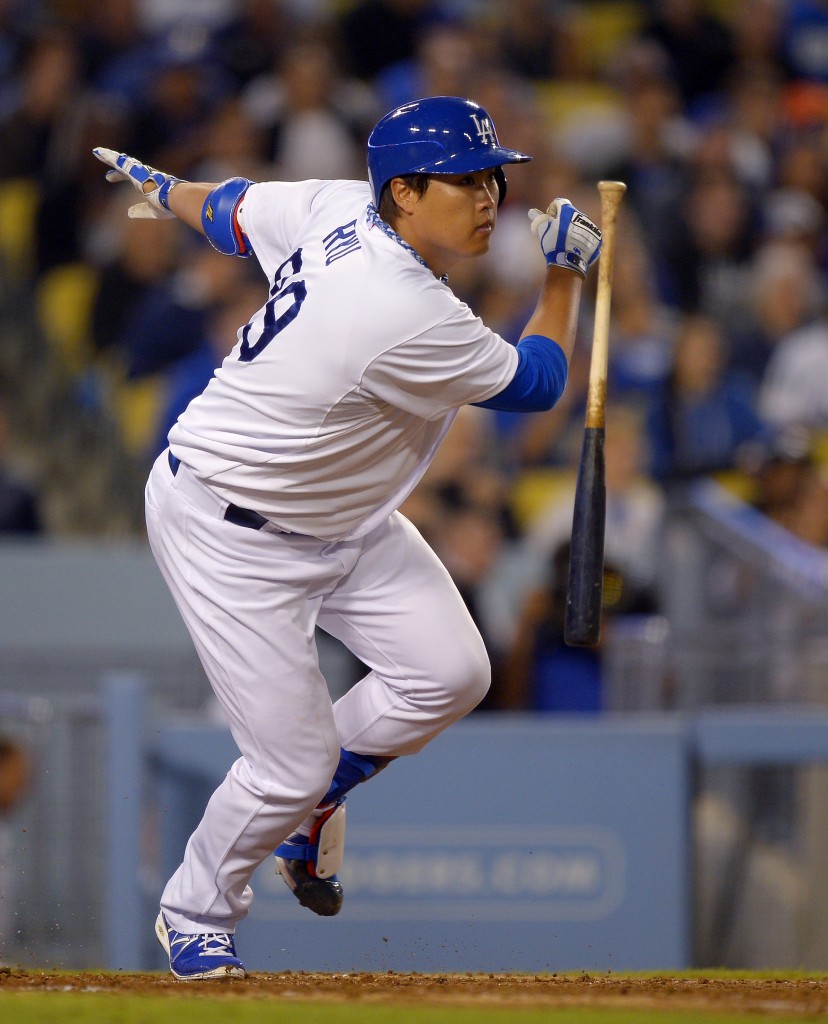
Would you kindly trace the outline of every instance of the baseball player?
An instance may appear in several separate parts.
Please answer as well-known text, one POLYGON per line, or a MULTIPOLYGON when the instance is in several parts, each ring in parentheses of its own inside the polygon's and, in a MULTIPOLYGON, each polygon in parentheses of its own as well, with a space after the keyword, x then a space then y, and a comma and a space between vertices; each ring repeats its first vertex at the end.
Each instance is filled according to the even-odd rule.
POLYGON ((346 794, 399 756, 410 755, 477 705, 489 686, 490 668, 482 641, 446 569, 398 508, 420 479, 461 405, 531 411, 551 408, 564 389, 583 279, 600 251, 601 232, 565 198, 529 215, 549 267, 537 305, 516 348, 484 325, 450 290, 446 277, 454 264, 486 253, 507 188, 503 167, 531 157, 501 146, 491 117, 476 102, 456 97, 431 97, 397 107, 378 122, 367 141, 368 182, 341 180, 255 183, 239 177, 216 184, 186 182, 108 149, 95 149, 111 181, 128 180, 142 196, 131 216, 177 216, 229 256, 256 257, 270 284, 266 303, 238 333, 238 343, 169 433, 169 446, 152 468, 146 488, 147 533, 157 562, 181 611, 241 754, 211 798, 162 897, 155 929, 176 978, 186 980, 245 975, 234 945, 234 930, 250 909, 252 872, 275 850, 276 867, 301 903, 322 916, 338 913, 344 895, 336 874, 342 859, 346 794), (370 670, 333 706, 313 646, 316 625, 341 640, 370 670))

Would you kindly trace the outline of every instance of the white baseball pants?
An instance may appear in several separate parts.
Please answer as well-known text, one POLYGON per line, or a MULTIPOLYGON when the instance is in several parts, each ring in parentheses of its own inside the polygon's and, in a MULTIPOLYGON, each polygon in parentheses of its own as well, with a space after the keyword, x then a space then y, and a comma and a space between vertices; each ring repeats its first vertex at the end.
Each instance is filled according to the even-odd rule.
POLYGON ((415 528, 399 512, 362 539, 335 543, 267 528, 258 531, 223 520, 227 504, 182 465, 174 477, 165 453, 155 462, 146 487, 147 530, 152 550, 186 624, 241 754, 213 795, 186 848, 183 861, 163 891, 161 906, 172 928, 187 933, 233 930, 248 911, 253 895, 248 883, 256 867, 292 832, 327 792, 343 747, 356 753, 383 756, 412 754, 478 704, 489 686, 490 668, 483 642, 450 576, 415 528), (314 634, 316 624, 342 641, 371 671, 333 705, 317 661, 314 634))

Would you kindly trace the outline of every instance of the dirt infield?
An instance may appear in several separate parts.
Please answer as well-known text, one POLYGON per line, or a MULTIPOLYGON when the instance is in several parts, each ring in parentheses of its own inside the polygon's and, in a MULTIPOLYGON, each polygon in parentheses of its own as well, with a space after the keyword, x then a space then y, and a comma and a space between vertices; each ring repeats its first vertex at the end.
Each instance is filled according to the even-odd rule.
MULTIPOLYGON (((246 980, 186 985, 186 993, 228 998, 267 998, 322 1001, 473 1006, 595 1006, 622 1008, 748 1012, 791 1013, 800 1018, 828 1014, 828 977, 725 978, 700 974, 693 977, 600 975, 583 973, 579 975, 407 974, 399 973, 325 974, 288 971, 274 974, 252 973, 246 980)), ((43 972, 4 966, 0 970, 0 993, 15 991, 104 992, 139 994, 182 993, 182 985, 167 975, 152 973, 43 972)))

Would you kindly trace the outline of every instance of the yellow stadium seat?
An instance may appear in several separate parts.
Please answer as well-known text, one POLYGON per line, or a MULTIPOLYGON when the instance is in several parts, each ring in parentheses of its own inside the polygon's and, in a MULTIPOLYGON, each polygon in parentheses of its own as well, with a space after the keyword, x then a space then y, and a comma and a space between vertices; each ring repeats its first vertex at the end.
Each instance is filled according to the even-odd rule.
POLYGON ((597 82, 587 81, 546 80, 535 82, 534 89, 545 120, 550 130, 555 131, 576 119, 608 114, 620 109, 620 100, 616 93, 607 86, 597 82))
POLYGON ((573 492, 576 475, 572 469, 538 468, 523 471, 513 485, 511 493, 511 507, 518 525, 522 529, 528 528, 545 508, 554 502, 565 497, 573 492))
POLYGON ((813 455, 816 462, 822 466, 828 466, 828 430, 817 431, 812 446, 813 455))
POLYGON ((638 31, 644 22, 645 8, 643 3, 626 0, 592 0, 589 2, 573 5, 577 34, 580 42, 582 66, 592 73, 603 71, 620 46, 638 31))
POLYGON ((35 220, 39 195, 38 185, 32 180, 20 178, 0 182, 0 223, 2 227, 0 234, 0 259, 9 278, 14 282, 25 280, 31 273, 33 268, 34 248, 33 244, 35 220))
POLYGON ((726 24, 732 21, 739 7, 745 0, 707 0, 705 7, 713 16, 717 17, 726 24))
POLYGON ((98 275, 95 269, 83 263, 71 263, 53 268, 42 275, 38 283, 36 297, 36 307, 39 324, 47 340, 66 368, 76 375, 89 366, 94 357, 94 348, 91 335, 91 321, 92 309, 98 285, 98 275))
POLYGON ((127 453, 139 457, 147 453, 155 437, 166 396, 166 379, 162 373, 134 381, 123 381, 115 385, 112 395, 112 414, 120 430, 122 443, 127 453))
POLYGON ((739 470, 727 470, 713 474, 713 479, 725 490, 745 503, 752 503, 758 498, 758 489, 756 481, 751 475, 739 470))

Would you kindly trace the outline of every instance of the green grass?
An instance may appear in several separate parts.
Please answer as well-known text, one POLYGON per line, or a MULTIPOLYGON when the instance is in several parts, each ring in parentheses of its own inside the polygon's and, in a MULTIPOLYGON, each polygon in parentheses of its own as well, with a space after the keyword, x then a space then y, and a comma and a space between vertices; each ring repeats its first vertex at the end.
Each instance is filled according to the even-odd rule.
MULTIPOLYGON (((804 1014, 802 1004, 776 1005, 762 1011, 757 1003, 743 1013, 722 1009, 714 1000, 709 1010, 669 1008, 669 995, 663 1008, 639 1009, 634 1005, 607 1007, 595 1005, 521 1005, 520 999, 490 1005, 480 996, 461 1006, 437 1000, 417 1005, 415 992, 402 993, 402 1002, 393 1003, 389 992, 375 1001, 370 997, 337 1001, 330 993, 315 999, 307 993, 246 989, 243 982, 213 990, 209 987, 138 991, 60 991, 71 976, 77 986, 78 976, 49 971, 50 991, 0 989, 0 1023, 5 1024, 158 1024, 420 1024, 753 1024, 760 1021, 806 1020, 828 1024, 828 1017, 804 1014)), ((704 970, 618 974, 614 978, 646 979, 659 975, 671 978, 815 980, 825 981, 825 973, 786 971, 733 971, 713 969, 704 970)), ((90 986, 101 980, 99 975, 89 977, 90 986)), ((587 990, 580 998, 589 999, 587 990)))
MULTIPOLYGON (((201 998, 178 996, 133 996, 55 993, 21 993, 0 996, 0 1019, 11 1024, 159 1024, 296 1024, 297 1019, 304 1024, 744 1024, 764 1020, 783 1021, 787 1015, 776 1013, 767 1015, 756 1012, 743 1014, 624 1009, 574 1008, 469 1007, 437 1006, 423 1007, 357 1004, 345 1005, 302 1002, 301 1006, 284 1001, 279 1006, 272 1000, 222 1000, 211 1002, 201 998)), ((809 1023, 819 1019, 809 1016, 809 1023)))

